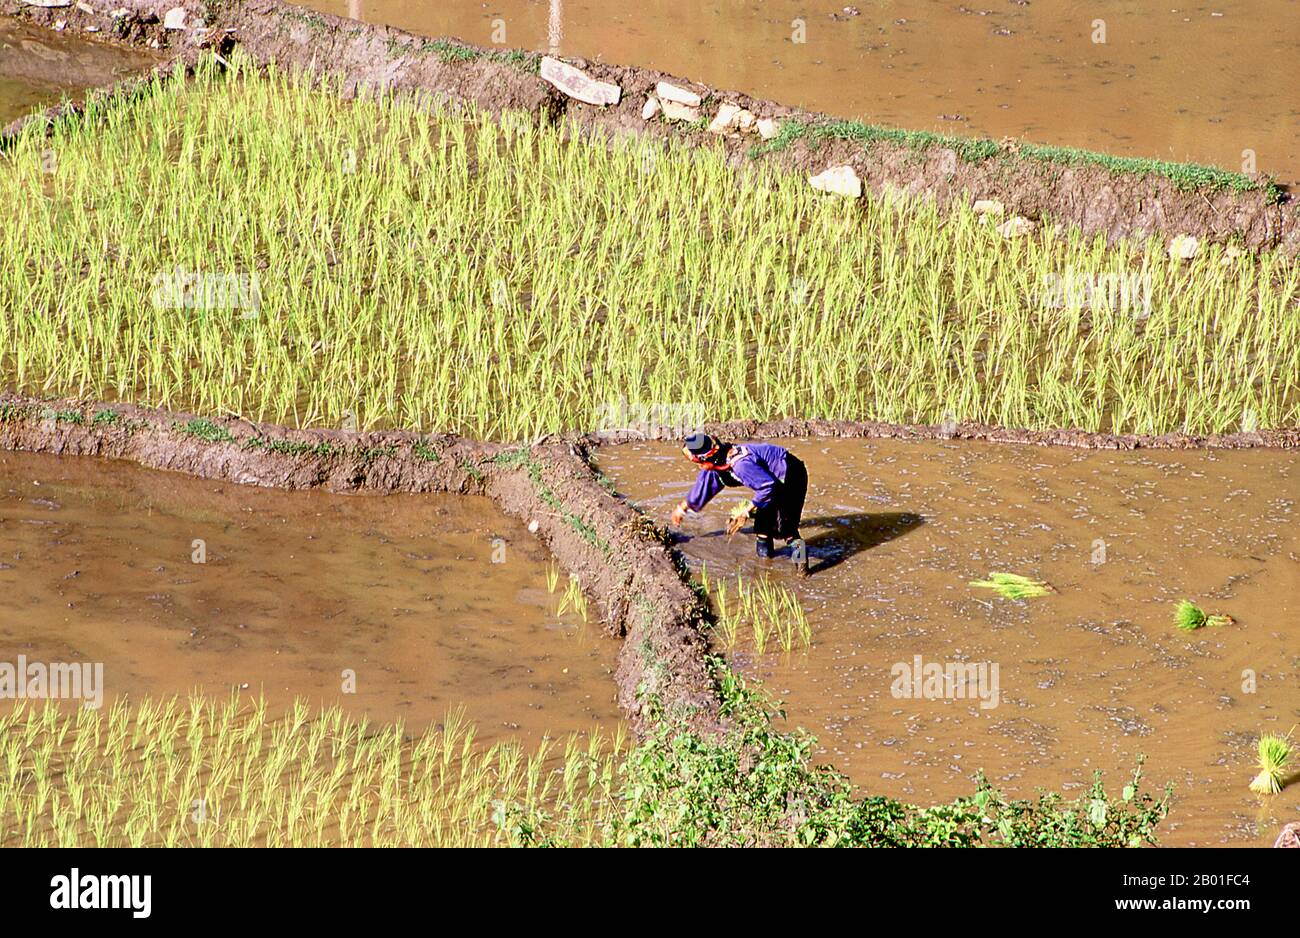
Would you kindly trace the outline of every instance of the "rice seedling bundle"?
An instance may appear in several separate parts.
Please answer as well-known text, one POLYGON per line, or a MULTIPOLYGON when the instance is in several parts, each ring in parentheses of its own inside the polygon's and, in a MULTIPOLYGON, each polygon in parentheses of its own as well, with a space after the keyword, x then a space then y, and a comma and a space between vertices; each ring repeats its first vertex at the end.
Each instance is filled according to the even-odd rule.
POLYGON ((593 429, 609 401, 691 403, 718 419, 796 416, 936 423, 948 417, 1005 425, 1133 432, 1205 432, 1300 424, 1300 272, 1282 256, 1224 258, 1216 247, 1187 264, 1170 260, 1158 243, 1113 248, 1064 230, 1006 243, 966 209, 948 214, 922 203, 826 200, 795 175, 729 165, 721 152, 639 141, 590 140, 579 127, 538 126, 528 115, 492 116, 415 99, 372 95, 350 102, 291 73, 257 73, 240 61, 224 76, 209 63, 188 80, 160 80, 130 107, 92 103, 84 117, 60 120, 48 140, 34 128, 0 157, 0 369, 4 384, 24 391, 125 400, 302 425, 398 426, 515 440, 570 428, 593 429), (1080 273, 1090 282, 1141 282, 1150 307, 1109 291, 1048 290, 1080 273), (58 152, 57 171, 45 173, 47 148, 58 152))
POLYGON ((561 616, 571 609, 581 617, 585 623, 588 619, 588 602, 580 581, 576 575, 571 574, 566 584, 564 592, 561 597, 557 609, 557 615, 561 616))
POLYGON ((971 581, 970 586, 991 589, 1004 598, 1012 600, 1039 597, 1050 594, 1053 590, 1046 583, 1029 578, 1022 575, 1002 572, 992 572, 987 580, 971 581))
POLYGON ((1258 742, 1257 755, 1260 772, 1250 784, 1250 789, 1254 792, 1262 794, 1275 794, 1280 792, 1285 782, 1285 776, 1293 755, 1293 746, 1289 735, 1263 734, 1258 742))
POLYGON ((1179 629, 1185 631, 1194 631, 1206 626, 1216 627, 1231 624, 1235 621, 1230 616, 1222 614, 1208 615, 1197 605, 1188 600, 1181 600, 1176 607, 1174 617, 1175 626, 1179 629))

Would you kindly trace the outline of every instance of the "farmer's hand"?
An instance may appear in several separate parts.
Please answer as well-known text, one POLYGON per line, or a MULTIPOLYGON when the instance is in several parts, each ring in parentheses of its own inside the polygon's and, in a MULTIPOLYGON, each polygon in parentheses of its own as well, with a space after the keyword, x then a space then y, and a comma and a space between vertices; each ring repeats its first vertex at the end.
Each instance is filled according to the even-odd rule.
POLYGON ((740 530, 753 512, 753 506, 751 502, 747 501, 739 504, 731 511, 726 529, 726 533, 730 537, 740 530))
POLYGON ((687 501, 681 501, 673 510, 671 516, 671 525, 677 526, 681 525, 688 509, 687 501))
POLYGON ((754 513, 754 505, 749 500, 736 505, 732 510, 730 514, 731 519, 747 520, 754 513))

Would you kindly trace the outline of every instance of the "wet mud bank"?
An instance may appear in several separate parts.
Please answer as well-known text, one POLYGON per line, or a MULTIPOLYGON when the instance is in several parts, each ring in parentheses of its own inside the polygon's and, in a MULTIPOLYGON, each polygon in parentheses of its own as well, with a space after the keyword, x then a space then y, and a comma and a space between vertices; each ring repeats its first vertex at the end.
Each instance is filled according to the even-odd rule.
POLYGON ((542 442, 532 446, 479 443, 455 437, 395 432, 301 431, 231 419, 210 419, 135 406, 40 401, 0 395, 0 449, 60 455, 98 456, 243 485, 296 490, 435 493, 489 496, 504 513, 525 523, 596 603, 608 633, 622 638, 615 677, 618 704, 635 732, 644 732, 657 711, 680 713, 702 730, 718 726, 718 705, 705 642, 697 625, 702 614, 697 597, 680 576, 668 548, 640 513, 605 490, 575 447, 563 442, 542 442))
POLYGON ((851 166, 870 190, 936 199, 940 205, 969 204, 977 199, 1000 201, 1008 214, 1070 226, 1114 239, 1152 235, 1170 239, 1182 234, 1257 250, 1277 249, 1291 256, 1300 253, 1300 212, 1293 197, 1275 192, 1261 180, 1248 180, 1245 187, 1171 176, 1152 170, 1112 168, 1072 153, 1030 155, 1013 140, 1001 144, 921 135, 862 135, 823 115, 680 79, 655 70, 573 59, 589 79, 618 86, 618 102, 607 106, 589 105, 565 94, 540 77, 538 54, 476 47, 454 40, 433 40, 390 27, 375 26, 270 1, 189 3, 183 30, 160 27, 174 3, 154 0, 120 0, 128 22, 115 26, 106 8, 89 15, 77 8, 48 10, 0 0, 0 13, 23 16, 48 27, 61 18, 74 28, 117 29, 123 42, 154 43, 176 55, 189 56, 203 48, 228 49, 236 43, 261 64, 276 62, 345 77, 349 89, 364 87, 431 94, 445 100, 469 102, 492 111, 524 110, 547 122, 566 116, 595 134, 636 135, 724 147, 734 163, 770 162, 784 169, 813 175, 833 166, 851 166), (700 99, 698 122, 670 122, 642 117, 642 109, 660 81, 669 81, 700 99), (793 130, 764 145, 754 134, 708 132, 703 126, 726 104, 793 130))
MULTIPOLYGON (((1199 435, 1182 433, 1152 435, 1100 433, 1074 429, 1032 430, 971 423, 954 423, 948 426, 891 424, 886 422, 812 419, 781 419, 768 421, 735 421, 708 423, 701 426, 701 430, 726 439, 841 438, 851 439, 954 440, 1105 450, 1127 450, 1150 449, 1174 450, 1272 448, 1292 450, 1300 449, 1300 428, 1282 428, 1224 434, 1199 435)), ((583 448, 594 449, 602 446, 644 442, 649 438, 644 432, 618 430, 578 435, 574 438, 583 448)))
POLYGON ((164 53, 147 47, 98 41, 93 34, 71 34, 66 30, 48 30, 18 19, 0 19, 0 129, 14 122, 20 127, 23 114, 45 105, 53 105, 66 95, 74 101, 86 90, 115 84, 127 76, 143 72, 165 60, 164 53))

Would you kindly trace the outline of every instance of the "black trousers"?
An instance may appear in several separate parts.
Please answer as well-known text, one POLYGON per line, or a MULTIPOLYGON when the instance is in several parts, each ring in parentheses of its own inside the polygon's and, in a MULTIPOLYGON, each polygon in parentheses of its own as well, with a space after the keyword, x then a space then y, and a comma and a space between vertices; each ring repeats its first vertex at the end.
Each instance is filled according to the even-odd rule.
POLYGON ((807 491, 808 479, 806 467, 794 454, 787 454, 785 479, 777 484, 770 502, 756 512, 754 519, 755 535, 787 539, 797 537, 807 491))

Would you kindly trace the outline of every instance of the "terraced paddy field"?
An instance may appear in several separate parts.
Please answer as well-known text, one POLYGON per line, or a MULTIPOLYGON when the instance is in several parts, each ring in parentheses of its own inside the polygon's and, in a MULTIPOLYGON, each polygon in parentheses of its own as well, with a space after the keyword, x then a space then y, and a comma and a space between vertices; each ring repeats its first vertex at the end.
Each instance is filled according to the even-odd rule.
MULTIPOLYGON (((1298 788, 1267 799, 1251 793, 1255 741, 1261 732, 1285 733, 1300 720, 1298 629, 1300 586, 1300 465, 1295 454, 1275 451, 1089 451, 979 443, 812 439, 781 441, 807 462, 811 481, 805 523, 812 573, 801 580, 786 559, 758 560, 748 536, 723 537, 727 496, 684 525, 680 545, 696 577, 703 565, 714 584, 768 576, 797 595, 811 628, 811 647, 784 652, 773 642, 761 656, 742 632, 730 658, 785 703, 789 724, 805 727, 819 738, 817 757, 837 765, 865 790, 928 804, 966 789, 975 770, 1022 797, 1040 788, 1075 790, 1097 768, 1120 774, 1143 752, 1153 783, 1174 782, 1177 797, 1161 841, 1177 845, 1271 845, 1280 824, 1300 811, 1298 788), (998 686, 983 697, 935 699, 896 696, 896 664, 911 672, 917 655, 925 662, 996 663, 998 686), (1054 593, 1013 602, 969 584, 1005 570, 1048 582, 1054 593), (1173 627, 1173 609, 1183 597, 1235 618, 1235 624, 1187 633, 1173 627)), ((600 450, 599 466, 636 505, 661 518, 681 496, 693 475, 675 445, 629 443, 600 450)))
POLYGON ((402 97, 344 103, 300 77, 221 71, 210 61, 191 81, 165 81, 131 108, 100 107, 60 123, 49 139, 32 131, 1 157, 0 281, 0 368, 14 390, 121 400, 306 426, 403 427, 509 440, 603 425, 613 400, 695 404, 712 418, 824 417, 938 424, 950 420, 1035 428, 1071 427, 1114 432, 1226 432, 1300 425, 1300 269, 1284 257, 1207 248, 1192 262, 1171 259, 1162 240, 1108 247, 1071 229, 1050 228, 1009 242, 968 208, 950 215, 923 201, 848 200, 818 193, 797 175, 731 166, 723 153, 641 141, 579 141, 578 125, 539 126, 527 115, 490 116, 402 97), (63 170, 44 173, 41 154, 57 149, 63 170))
MULTIPOLYGON (((707 133, 704 120, 632 134, 624 115, 559 106, 534 57, 378 33, 293 9, 239 10, 252 53, 233 47, 10 139, 0 163, 0 437, 10 449, 107 455, 190 471, 210 481, 131 481, 139 470, 18 456, 6 504, 19 534, 14 591, 50 614, 23 619, 7 642, 43 655, 80 656, 72 636, 140 688, 105 713, 17 707, 0 719, 0 842, 742 845, 1127 845, 1257 840, 1294 805, 1290 787, 1250 815, 1251 750, 1261 732, 1286 732, 1297 714, 1280 688, 1295 678, 1278 591, 1295 593, 1292 470, 1280 450, 1115 456, 944 443, 804 443, 813 472, 811 580, 758 576, 742 545, 694 528, 679 546, 716 589, 742 573, 731 594, 800 624, 766 633, 763 651, 681 579, 664 533, 608 490, 648 506, 687 478, 671 448, 602 449, 592 475, 586 446, 636 422, 823 418, 909 424, 1078 442, 1087 434, 1175 434, 1182 444, 1293 444, 1300 421, 1300 271, 1258 228, 1286 218, 1267 180, 1212 169, 1096 159, 1086 167, 1187 203, 1190 191, 1237 206, 1253 231, 1186 245, 1165 235, 1109 242, 1044 216, 1035 222, 898 190, 847 199, 707 133), (872 676, 923 654, 999 665, 998 706, 896 698, 872 676), (403 94, 254 62, 329 36, 427 81, 403 94), (1010 603, 970 585, 1002 569, 1049 581, 1048 595, 1010 603), (1234 623, 1193 633, 1173 632, 1173 604, 1186 596, 1234 623), (248 490, 241 485, 408 491, 382 499, 248 490), (1147 781, 1177 785, 1180 815, 1130 776, 1139 751, 1150 756, 1147 781), (618 715, 596 689, 609 673, 634 743, 608 743, 618 715), (475 750, 445 707, 463 702, 491 750, 475 750), (571 614, 584 608, 623 640, 614 654, 571 614), (790 702, 790 718, 771 724, 753 680, 790 702), (194 801, 222 805, 227 827, 191 826, 194 801), (605 731, 550 750, 543 741, 596 723, 605 731), (855 782, 813 767, 823 758, 846 766, 855 782), (155 704, 198 683, 206 696, 155 704), (495 498, 508 524, 471 495, 495 498), (790 727, 815 729, 821 750, 790 727)), ((762 146, 862 154, 883 139, 862 124, 788 122, 762 146)), ((982 172, 1012 171, 1014 158, 990 140, 971 147, 982 172)), ((898 144, 921 164, 952 143, 923 133, 898 144)), ((1055 172, 1079 154, 1038 155, 1055 172)))
POLYGON ((345 496, 282 492, 211 482, 101 460, 0 452, 0 640, 8 660, 95 662, 103 665, 102 705, 123 697, 163 699, 198 691, 215 700, 264 697, 271 714, 282 713, 300 697, 314 708, 336 705, 352 717, 423 731, 459 708, 485 743, 515 739, 534 749, 542 740, 619 724, 611 677, 615 644, 572 609, 556 615, 564 592, 549 588, 553 565, 544 547, 518 522, 504 517, 484 498, 434 495, 345 496))
POLYGON ((642 65, 828 113, 887 125, 998 137, 1009 136, 1134 156, 1186 160, 1238 170, 1244 148, 1252 148, 1262 168, 1289 182, 1300 181, 1300 143, 1292 131, 1300 114, 1284 72, 1300 55, 1300 25, 1288 0, 1230 0, 1209 6, 1152 8, 1120 2, 939 4, 918 0, 893 0, 889 4, 810 4, 794 0, 676 3, 659 0, 500 0, 489 5, 398 0, 309 0, 310 8, 434 36, 454 36, 485 47, 497 43, 569 56, 642 65), (1252 86, 1250 106, 1241 108, 1240 88, 1252 86))

